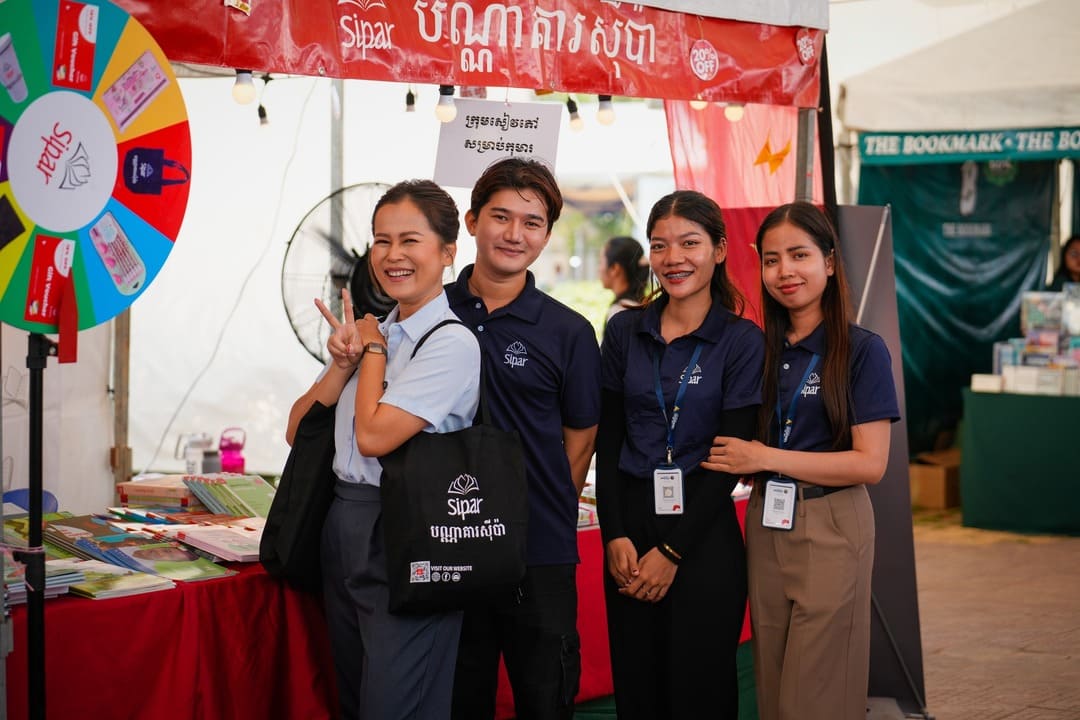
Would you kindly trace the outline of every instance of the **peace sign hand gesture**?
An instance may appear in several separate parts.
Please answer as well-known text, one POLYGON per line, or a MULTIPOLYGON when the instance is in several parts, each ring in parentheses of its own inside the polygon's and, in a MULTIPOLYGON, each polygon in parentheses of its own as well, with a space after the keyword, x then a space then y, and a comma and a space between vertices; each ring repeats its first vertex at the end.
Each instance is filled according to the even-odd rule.
POLYGON ((343 311, 343 321, 339 321, 320 299, 316 298, 314 302, 321 313, 329 323, 333 331, 327 341, 327 348, 336 366, 342 369, 354 369, 358 364, 362 354, 363 344, 360 330, 356 321, 350 295, 347 289, 343 288, 341 292, 343 311))

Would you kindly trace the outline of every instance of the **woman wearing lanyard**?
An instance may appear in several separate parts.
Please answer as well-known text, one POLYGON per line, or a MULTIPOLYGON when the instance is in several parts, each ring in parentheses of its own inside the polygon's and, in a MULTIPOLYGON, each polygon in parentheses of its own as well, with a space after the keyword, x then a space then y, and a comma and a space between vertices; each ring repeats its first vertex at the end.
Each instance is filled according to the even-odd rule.
POLYGON ((645 307, 628 309, 609 320, 602 347, 602 415, 598 431, 597 454, 599 519, 606 552, 605 590, 616 705, 619 719, 736 718, 738 701, 736 655, 746 598, 744 545, 730 495, 737 478, 699 468, 716 434, 752 438, 760 401, 763 338, 757 326, 737 316, 744 302, 726 274, 727 239, 719 206, 698 192, 679 191, 662 198, 653 208, 647 223, 651 267, 661 289, 645 307))
POLYGON ((761 720, 862 720, 865 716, 869 658, 870 588, 874 549, 874 516, 865 485, 877 483, 884 474, 889 452, 891 425, 899 416, 888 350, 880 337, 851 323, 848 289, 835 231, 826 216, 809 202, 779 206, 763 221, 756 238, 761 259, 766 339, 761 428, 767 444, 719 436, 703 468, 740 475, 757 475, 747 514, 747 546, 758 709, 761 720))

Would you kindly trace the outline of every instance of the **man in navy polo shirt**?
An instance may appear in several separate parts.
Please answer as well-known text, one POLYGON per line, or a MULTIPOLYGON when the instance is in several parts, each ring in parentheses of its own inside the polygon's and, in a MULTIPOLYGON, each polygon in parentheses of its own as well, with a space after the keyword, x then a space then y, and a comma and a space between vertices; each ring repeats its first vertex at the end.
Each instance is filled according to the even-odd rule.
POLYGON ((524 448, 529 491, 529 516, 526 575, 516 593, 465 612, 456 669, 452 713, 454 720, 483 720, 494 717, 499 654, 503 655, 513 693, 517 717, 523 720, 571 718, 580 675, 580 643, 576 627, 577 502, 593 452, 599 413, 599 352, 593 327, 579 314, 539 291, 528 268, 548 243, 552 226, 562 210, 562 196, 549 169, 537 161, 509 157, 490 166, 475 184, 465 222, 478 247, 475 264, 466 268, 446 290, 453 311, 478 334, 486 368, 485 396, 494 424, 519 432, 524 448))

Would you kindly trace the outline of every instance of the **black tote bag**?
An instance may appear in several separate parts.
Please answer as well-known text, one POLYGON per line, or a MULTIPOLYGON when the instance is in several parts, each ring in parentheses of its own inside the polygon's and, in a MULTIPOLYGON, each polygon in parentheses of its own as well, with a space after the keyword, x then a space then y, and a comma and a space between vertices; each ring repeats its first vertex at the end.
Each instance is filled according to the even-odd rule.
MULTIPOLYGON (((452 611, 516 587, 524 576, 528 501, 523 451, 518 433, 491 426, 484 400, 484 373, 481 367, 478 422, 469 428, 444 434, 421 432, 380 460, 383 468, 381 483, 382 522, 387 559, 390 612, 402 614, 452 611)), ((450 319, 435 326, 416 343, 413 356, 431 333, 446 324, 463 323, 450 319)))
POLYGON ((333 474, 335 405, 328 407, 316 401, 300 422, 267 516, 260 543, 259 560, 270 576, 286 581, 296 588, 313 592, 321 591, 320 545, 322 528, 333 496, 334 478, 333 474))

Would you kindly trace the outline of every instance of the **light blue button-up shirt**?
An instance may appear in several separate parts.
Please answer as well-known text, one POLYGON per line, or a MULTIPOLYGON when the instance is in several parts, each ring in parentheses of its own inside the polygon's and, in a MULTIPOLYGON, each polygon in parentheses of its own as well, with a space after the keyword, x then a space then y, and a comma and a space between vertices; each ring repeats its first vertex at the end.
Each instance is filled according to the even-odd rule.
MULTIPOLYGON (((480 367, 480 351, 473 333, 465 326, 451 325, 437 329, 425 342, 415 357, 410 358, 417 341, 439 321, 458 318, 450 309, 444 292, 408 318, 398 322, 398 307, 394 308, 379 327, 387 339, 388 357, 385 375, 386 389, 380 403, 392 405, 426 421, 425 432, 449 432, 469 427, 477 411, 480 367)), ((344 386, 336 408, 334 473, 343 481, 379 486, 382 470, 379 460, 362 455, 357 447, 354 426, 357 373, 344 386)))

